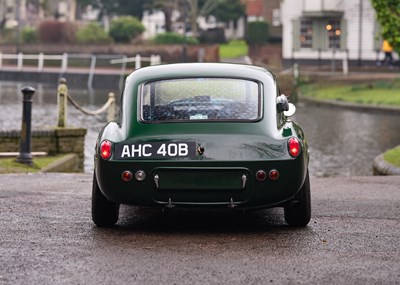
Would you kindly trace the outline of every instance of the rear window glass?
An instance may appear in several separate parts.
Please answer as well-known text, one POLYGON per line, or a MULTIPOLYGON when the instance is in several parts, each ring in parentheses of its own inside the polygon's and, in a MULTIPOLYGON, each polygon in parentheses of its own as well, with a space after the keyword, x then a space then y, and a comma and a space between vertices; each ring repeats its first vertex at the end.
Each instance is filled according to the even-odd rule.
POLYGON ((257 120, 260 116, 260 84, 249 80, 226 78, 187 78, 181 79, 165 80, 150 82, 143 86, 141 96, 141 120, 147 122, 175 121, 233 120, 252 121, 257 120))

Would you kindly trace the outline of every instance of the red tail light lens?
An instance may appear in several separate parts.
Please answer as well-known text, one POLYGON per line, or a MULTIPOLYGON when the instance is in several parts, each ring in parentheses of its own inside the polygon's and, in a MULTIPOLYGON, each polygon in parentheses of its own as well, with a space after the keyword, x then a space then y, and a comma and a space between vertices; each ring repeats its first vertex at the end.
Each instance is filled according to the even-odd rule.
POLYGON ((259 181, 264 181, 266 178, 266 172, 262 170, 259 170, 256 174, 256 179, 259 181))
POLYGON ((122 174, 122 176, 121 176, 123 181, 128 182, 131 180, 132 180, 133 176, 132 172, 128 171, 124 171, 122 174))
POLYGON ((269 173, 269 179, 273 181, 275 181, 279 179, 279 171, 275 169, 272 169, 269 173))
POLYGON ((296 138, 293 137, 288 140, 288 149, 291 156, 295 158, 296 157, 300 154, 301 148, 301 146, 299 140, 296 138))
POLYGON ((100 146, 100 154, 103 159, 106 160, 110 158, 112 150, 112 143, 109 141, 106 140, 102 142, 100 146))

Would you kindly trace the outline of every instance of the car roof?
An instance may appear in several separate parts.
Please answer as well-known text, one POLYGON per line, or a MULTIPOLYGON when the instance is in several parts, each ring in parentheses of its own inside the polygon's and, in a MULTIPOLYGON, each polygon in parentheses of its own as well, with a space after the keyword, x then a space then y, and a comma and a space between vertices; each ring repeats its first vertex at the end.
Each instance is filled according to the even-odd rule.
POLYGON ((223 63, 176 63, 174 64, 168 64, 145 67, 134 71, 127 78, 127 83, 130 81, 149 81, 173 78, 194 77, 226 77, 254 79, 254 80, 263 81, 268 77, 271 79, 275 80, 275 76, 267 69, 251 65, 223 63))

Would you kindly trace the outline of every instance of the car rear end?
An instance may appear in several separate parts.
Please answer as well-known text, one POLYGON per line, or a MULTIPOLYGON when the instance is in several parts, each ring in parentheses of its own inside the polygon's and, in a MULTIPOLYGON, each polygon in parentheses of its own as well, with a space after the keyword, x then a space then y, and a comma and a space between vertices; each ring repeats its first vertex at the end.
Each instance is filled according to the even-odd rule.
POLYGON ((305 176, 308 154, 303 152, 305 147, 294 126, 284 135, 277 129, 276 86, 272 74, 257 71, 253 77, 248 74, 218 76, 214 73, 202 77, 190 75, 186 69, 185 75, 168 78, 161 78, 144 81, 133 88, 137 93, 126 92, 123 103, 124 117, 121 128, 126 128, 126 136, 121 139, 109 135, 117 130, 105 131, 99 141, 96 159, 96 175, 101 189, 106 197, 117 203, 137 205, 161 205, 255 207, 276 205, 292 198, 301 187, 305 176))

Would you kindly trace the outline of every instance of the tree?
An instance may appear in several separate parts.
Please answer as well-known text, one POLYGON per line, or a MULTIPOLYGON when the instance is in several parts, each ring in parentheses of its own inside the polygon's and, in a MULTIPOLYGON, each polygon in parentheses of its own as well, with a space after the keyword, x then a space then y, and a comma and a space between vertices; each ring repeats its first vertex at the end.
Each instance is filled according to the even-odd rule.
POLYGON ((400 52, 400 0, 372 0, 372 4, 376 12, 377 18, 380 24, 383 38, 387 40, 394 49, 398 52, 400 52))
POLYGON ((211 13, 212 15, 216 17, 217 20, 222 22, 227 23, 230 21, 236 21, 243 16, 245 16, 245 5, 242 4, 240 0, 221 0, 218 5, 211 13))
POLYGON ((201 16, 207 16, 211 15, 211 14, 220 3, 223 0, 183 0, 181 11, 186 11, 183 13, 185 18, 185 16, 188 16, 189 18, 193 35, 195 38, 197 35, 197 19, 201 16))
POLYGON ((248 33, 246 39, 247 43, 250 44, 261 44, 266 43, 268 42, 269 34, 269 25, 267 22, 263 21, 254 21, 256 22, 252 22, 248 23, 248 29, 247 27, 248 33))

